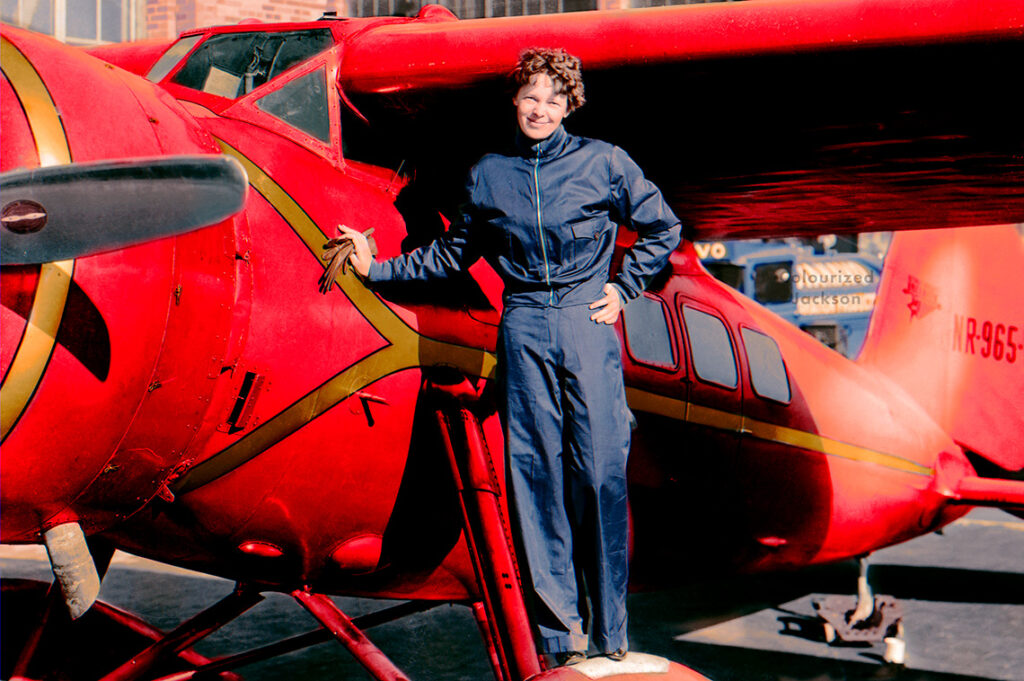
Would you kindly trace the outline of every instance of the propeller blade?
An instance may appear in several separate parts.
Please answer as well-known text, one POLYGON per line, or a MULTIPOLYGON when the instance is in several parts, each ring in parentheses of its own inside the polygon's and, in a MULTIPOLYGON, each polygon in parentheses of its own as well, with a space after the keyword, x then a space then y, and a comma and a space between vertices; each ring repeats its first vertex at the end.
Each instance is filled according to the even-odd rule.
POLYGON ((81 257, 184 233, 219 222, 239 211, 244 204, 247 187, 246 173, 237 161, 229 157, 212 155, 119 160, 44 167, 30 170, 15 170, 0 174, 0 193, 1 217, 0 262, 4 265, 43 263, 81 257))

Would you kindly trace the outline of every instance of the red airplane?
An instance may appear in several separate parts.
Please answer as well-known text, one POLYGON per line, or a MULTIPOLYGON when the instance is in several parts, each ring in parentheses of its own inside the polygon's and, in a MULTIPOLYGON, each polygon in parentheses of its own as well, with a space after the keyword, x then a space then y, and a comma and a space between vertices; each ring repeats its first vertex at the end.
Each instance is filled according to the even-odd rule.
MULTIPOLYGON (((467 165, 515 130, 503 76, 524 46, 561 45, 583 59, 589 100, 568 127, 622 145, 664 190, 696 239, 1024 223, 1024 140, 1010 86, 1024 46, 1024 7, 1016 0, 805 1, 758 2, 463 21, 433 5, 414 18, 333 19, 293 24, 248 23, 186 32, 174 43, 156 41, 78 50, 25 31, 3 27, 2 58, 2 542, 46 544, 56 577, 47 601, 2 656, 8 678, 185 679, 214 674, 333 635, 378 679, 406 679, 361 630, 444 601, 470 605, 498 680, 587 678, 579 668, 544 669, 534 647, 505 509, 501 429, 491 395, 501 288, 494 272, 478 263, 466 279, 419 290, 370 291, 349 271, 326 296, 317 291, 322 249, 340 224, 369 229, 384 258, 424 243, 443 230, 467 165), (114 548, 236 580, 235 593, 168 634, 94 599, 114 548), (289 593, 323 625, 321 632, 214 661, 189 648, 273 591, 289 593), (124 658, 88 671, 69 669, 69 641, 88 652, 98 617, 124 629, 124 658), (328 595, 406 599, 410 602, 352 621, 328 595)), ((852 363, 707 274, 688 242, 619 324, 629 401, 637 423, 630 463, 633 586, 658 589, 707 570, 761 571, 845 560, 943 527, 979 504, 1024 511, 1023 310, 1018 279, 1024 259, 1021 236, 1012 226, 899 233, 891 245, 865 350, 852 363)), ((611 678, 703 679, 680 665, 656 660, 611 678)), ((6 582, 5 600, 28 586, 6 582)))

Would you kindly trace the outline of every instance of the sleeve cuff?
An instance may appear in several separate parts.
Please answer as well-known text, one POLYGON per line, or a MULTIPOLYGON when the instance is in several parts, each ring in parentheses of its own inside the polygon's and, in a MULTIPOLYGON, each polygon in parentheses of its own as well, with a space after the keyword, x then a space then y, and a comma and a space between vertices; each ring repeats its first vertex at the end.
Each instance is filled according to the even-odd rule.
POLYGON ((627 288, 618 282, 611 282, 611 285, 615 288, 619 295, 621 301, 623 305, 627 304, 637 296, 631 295, 627 288))
POLYGON ((386 279, 383 265, 375 259, 371 261, 368 273, 365 279, 368 282, 378 282, 386 279))

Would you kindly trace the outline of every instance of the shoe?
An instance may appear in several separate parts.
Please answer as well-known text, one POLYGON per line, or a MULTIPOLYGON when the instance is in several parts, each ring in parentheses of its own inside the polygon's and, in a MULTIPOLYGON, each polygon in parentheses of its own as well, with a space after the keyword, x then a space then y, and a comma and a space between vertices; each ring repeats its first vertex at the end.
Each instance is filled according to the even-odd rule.
POLYGON ((626 657, 628 652, 626 648, 621 648, 614 651, 604 653, 603 655, 608 658, 615 661, 622 661, 626 657))
POLYGON ((587 659, 585 653, 578 651, 567 651, 556 654, 556 661, 559 666, 571 666, 582 662, 587 659))

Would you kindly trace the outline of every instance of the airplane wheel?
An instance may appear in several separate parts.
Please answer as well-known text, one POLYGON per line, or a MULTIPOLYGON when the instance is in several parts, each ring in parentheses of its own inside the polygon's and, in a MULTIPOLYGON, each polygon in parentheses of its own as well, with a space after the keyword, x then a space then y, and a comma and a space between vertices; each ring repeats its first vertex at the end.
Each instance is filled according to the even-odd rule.
POLYGON ((837 633, 835 627, 831 624, 827 622, 824 622, 822 628, 825 642, 830 644, 834 642, 837 637, 837 633))
MULTIPOLYGON (((158 634, 151 626, 133 615, 116 610, 98 601, 85 615, 72 623, 65 617, 45 633, 24 677, 35 681, 81 681, 100 678, 128 660, 153 642, 158 634)), ((49 583, 25 579, 5 579, 2 583, 2 608, 0 612, 0 678, 9 679, 31 634, 41 619, 49 583)), ((194 669, 195 665, 175 657, 151 676, 154 678, 179 671, 194 669)), ((235 674, 213 678, 240 679, 235 674)))

